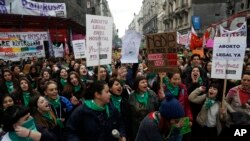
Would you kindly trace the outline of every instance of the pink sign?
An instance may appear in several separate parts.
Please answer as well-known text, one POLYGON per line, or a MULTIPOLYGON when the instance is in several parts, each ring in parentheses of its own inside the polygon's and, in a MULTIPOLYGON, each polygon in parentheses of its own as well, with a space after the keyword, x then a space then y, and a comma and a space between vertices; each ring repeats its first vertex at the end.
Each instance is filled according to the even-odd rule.
POLYGON ((206 44, 206 48, 213 48, 214 40, 212 39, 208 39, 206 44))
POLYGON ((164 60, 156 60, 158 61, 154 61, 154 66, 158 67, 163 66, 164 66, 165 62, 164 64, 164 60))

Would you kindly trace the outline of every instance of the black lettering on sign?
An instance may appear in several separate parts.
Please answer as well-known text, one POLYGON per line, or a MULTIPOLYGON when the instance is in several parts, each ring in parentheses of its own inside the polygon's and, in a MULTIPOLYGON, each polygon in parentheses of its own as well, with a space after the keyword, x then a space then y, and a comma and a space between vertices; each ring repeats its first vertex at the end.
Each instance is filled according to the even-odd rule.
POLYGON ((162 33, 147 35, 146 38, 146 43, 147 49, 158 48, 173 48, 177 47, 176 36, 176 32, 170 32, 168 33, 162 33))
POLYGON ((236 70, 226 70, 226 74, 236 74, 236 70))
POLYGON ((99 59, 107 59, 107 54, 100 54, 99 57, 99 59))

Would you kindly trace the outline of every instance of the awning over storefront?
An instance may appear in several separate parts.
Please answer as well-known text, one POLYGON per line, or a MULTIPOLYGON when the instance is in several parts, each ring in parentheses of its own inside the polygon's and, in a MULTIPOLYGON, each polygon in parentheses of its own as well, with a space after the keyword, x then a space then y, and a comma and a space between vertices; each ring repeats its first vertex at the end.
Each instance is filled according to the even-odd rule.
POLYGON ((0 32, 30 32, 35 31, 33 32, 42 31, 49 31, 50 33, 51 41, 62 42, 64 42, 65 36, 68 40, 69 31, 73 32, 72 33, 72 35, 76 34, 77 35, 82 35, 84 36, 86 32, 86 28, 83 26, 70 19, 66 18, 53 17, 39 16, 20 15, 6 14, 0 14, 0 32))

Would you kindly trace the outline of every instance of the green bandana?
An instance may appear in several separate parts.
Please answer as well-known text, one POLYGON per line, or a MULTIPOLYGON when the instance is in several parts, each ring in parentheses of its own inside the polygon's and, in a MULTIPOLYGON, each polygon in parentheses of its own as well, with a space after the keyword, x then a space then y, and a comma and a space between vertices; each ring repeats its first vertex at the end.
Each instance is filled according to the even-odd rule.
POLYGON ((49 120, 50 121, 54 122, 53 121, 53 119, 49 112, 47 112, 42 115, 42 116, 49 120))
POLYGON ((63 87, 66 86, 67 83, 67 79, 62 78, 61 77, 60 82, 63 87))
POLYGON ((8 91, 8 93, 12 93, 14 91, 14 87, 13 82, 9 81, 6 81, 5 83, 7 87, 8 91))
POLYGON ((155 78, 156 74, 157 73, 148 73, 147 76, 148 81, 149 80, 155 78))
POLYGON ((110 116, 109 111, 108 105, 106 104, 105 103, 104 107, 102 107, 98 105, 93 101, 95 100, 85 100, 85 103, 87 107, 95 111, 102 111, 106 110, 106 113, 108 117, 110 116))
POLYGON ((201 86, 203 83, 203 81, 201 77, 198 78, 198 82, 201 86))
POLYGON ((27 108, 28 107, 30 100, 30 93, 28 92, 23 92, 22 94, 24 102, 24 104, 27 108))
POLYGON ((75 86, 74 88, 74 92, 79 92, 81 88, 81 86, 75 86))
POLYGON ((166 77, 164 77, 163 80, 163 84, 167 85, 169 83, 169 79, 166 77))
POLYGON ((179 86, 175 86, 171 83, 168 83, 167 85, 167 89, 170 91, 173 96, 177 97, 179 93, 179 86))
POLYGON ((81 76, 81 81, 86 83, 87 81, 87 76, 85 75, 86 76, 81 76))
POLYGON ((205 104, 205 108, 208 109, 214 105, 215 104, 215 100, 211 99, 212 98, 207 98, 204 104, 205 104))
MULTIPOLYGON (((32 141, 32 139, 18 136, 14 130, 13 132, 9 132, 9 136, 12 141, 32 141)), ((28 120, 24 122, 22 126, 28 129, 33 131, 37 131, 34 121, 34 118, 32 118, 28 119, 28 120)))
POLYGON ((113 95, 112 93, 111 98, 112 102, 116 109, 118 109, 119 113, 121 111, 120 106, 121 101, 122 97, 121 96, 113 95))
POLYGON ((122 80, 121 78, 120 82, 123 87, 125 84, 125 80, 122 80))
POLYGON ((148 91, 147 91, 142 94, 135 93, 135 97, 136 99, 139 103, 145 105, 143 106, 147 106, 148 102, 148 91))
POLYGON ((51 105, 55 108, 56 108, 60 107, 61 103, 60 102, 60 97, 59 96, 54 100, 49 98, 49 101, 51 105))

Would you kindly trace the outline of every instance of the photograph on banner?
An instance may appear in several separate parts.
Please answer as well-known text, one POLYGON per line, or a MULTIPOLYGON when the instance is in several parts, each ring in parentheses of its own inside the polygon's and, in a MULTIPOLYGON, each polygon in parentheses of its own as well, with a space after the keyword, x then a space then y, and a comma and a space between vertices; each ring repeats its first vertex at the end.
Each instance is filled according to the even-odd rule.
POLYGON ((113 19, 112 17, 108 17, 92 15, 86 15, 86 60, 87 66, 94 66, 111 64, 112 50, 112 41, 113 23, 113 19))
POLYGON ((243 63, 245 55, 246 45, 246 36, 243 36, 239 37, 215 37, 214 40, 213 54, 212 65, 212 71, 211 78, 228 79, 233 79, 237 80, 241 79, 241 75, 243 67, 243 63))
POLYGON ((62 42, 58 42, 54 43, 53 41, 52 45, 54 53, 54 57, 58 58, 63 57, 64 57, 64 52, 63 43, 62 42))
POLYGON ((85 40, 81 39, 83 40, 74 40, 72 41, 74 56, 74 58, 77 59, 85 58, 85 50, 86 52, 85 40))
POLYGON ((29 15, 42 16, 46 16, 61 17, 66 18, 67 16, 65 3, 54 3, 38 2, 30 0, 5 0, 5 2, 0 7, 0 14, 12 14, 29 15), (12 8, 14 7, 19 7, 17 8, 12 8))
POLYGON ((138 63, 138 58, 140 45, 141 43, 142 35, 139 33, 133 30, 129 30, 127 31, 126 31, 125 35, 122 40, 122 49, 121 53, 122 53, 121 63, 138 63))
POLYGON ((149 69, 149 71, 155 72, 159 72, 176 71, 178 67, 177 65, 178 55, 177 57, 178 49, 176 36, 176 32, 167 32, 169 33, 164 33, 150 34, 146 35, 146 39, 147 57, 147 65, 149 69))
POLYGON ((15 61, 19 61, 21 57, 22 59, 35 56, 38 58, 45 57, 44 45, 42 40, 34 41, 16 40, 0 40, 0 59, 7 60, 15 61))

